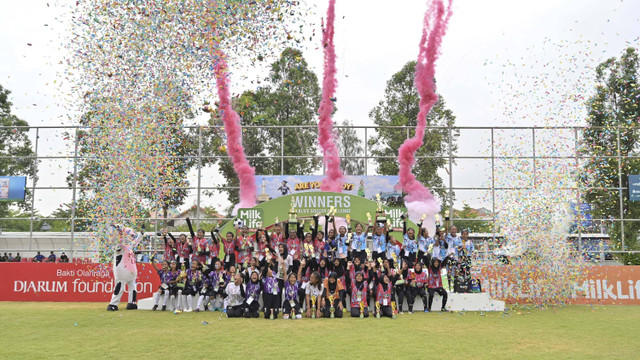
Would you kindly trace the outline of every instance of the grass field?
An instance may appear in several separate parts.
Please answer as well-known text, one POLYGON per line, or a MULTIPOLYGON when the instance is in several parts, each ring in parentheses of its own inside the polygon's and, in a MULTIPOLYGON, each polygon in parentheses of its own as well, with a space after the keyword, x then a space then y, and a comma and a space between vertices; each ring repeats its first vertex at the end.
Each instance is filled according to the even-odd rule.
POLYGON ((219 313, 192 313, 175 315, 170 312, 134 311, 107 312, 103 303, 58 303, 0 302, 0 359, 75 358, 151 358, 214 359, 241 358, 279 359, 357 356, 362 359, 380 358, 391 359, 464 359, 468 358, 513 359, 567 358, 580 359, 640 359, 640 306, 609 306, 603 307, 573 306, 547 310, 514 309, 504 313, 419 313, 398 315, 398 319, 306 319, 300 320, 228 319, 219 313))

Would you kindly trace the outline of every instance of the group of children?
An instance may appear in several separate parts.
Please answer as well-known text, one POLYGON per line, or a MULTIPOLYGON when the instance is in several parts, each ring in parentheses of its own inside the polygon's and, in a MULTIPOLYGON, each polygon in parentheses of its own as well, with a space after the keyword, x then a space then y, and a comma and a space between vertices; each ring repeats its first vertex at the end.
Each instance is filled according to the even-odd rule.
POLYGON ((283 318, 321 317, 340 318, 347 309, 352 317, 369 317, 370 312, 377 317, 392 317, 402 312, 405 298, 411 314, 416 298, 421 298, 425 312, 430 312, 435 294, 442 296, 442 311, 446 311, 447 294, 441 276, 442 269, 446 268, 450 287, 455 276, 470 277, 470 255, 474 249, 465 229, 459 236, 455 225, 447 232, 439 228, 432 238, 420 222, 418 233, 412 228, 408 229, 404 215, 403 243, 399 242, 390 235, 387 221, 377 221, 366 226, 358 222, 352 231, 349 221, 337 230, 333 217, 325 216, 325 228, 332 226, 326 233, 319 229, 319 216, 314 216, 309 232, 304 232, 304 219, 292 230, 288 222, 274 224, 272 233, 265 229, 259 229, 251 235, 246 225, 222 236, 218 228, 211 229, 211 241, 206 240, 204 230, 193 231, 191 223, 187 218, 191 239, 182 233, 177 240, 170 233, 164 232, 165 256, 160 269, 152 262, 161 279, 160 289, 154 295, 154 311, 158 308, 162 299, 162 311, 168 306, 176 311, 223 311, 230 317, 258 317, 262 310, 266 319, 275 319, 282 313, 283 318), (221 247, 224 251, 224 258, 219 258, 221 247))

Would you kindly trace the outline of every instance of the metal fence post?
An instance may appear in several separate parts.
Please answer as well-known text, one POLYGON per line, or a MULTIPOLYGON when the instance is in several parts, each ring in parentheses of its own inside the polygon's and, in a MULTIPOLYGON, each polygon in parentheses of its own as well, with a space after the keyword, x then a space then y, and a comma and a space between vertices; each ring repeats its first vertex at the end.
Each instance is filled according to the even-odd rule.
POLYGON ((78 142, 79 138, 78 129, 77 127, 75 130, 75 135, 74 156, 73 160, 74 164, 73 174, 72 191, 72 195, 71 222, 70 227, 71 233, 70 256, 72 258, 74 258, 74 251, 75 229, 75 224, 77 201, 76 197, 77 195, 77 179, 78 157, 77 158, 78 150, 78 142))
POLYGON ((38 178, 37 171, 38 156, 39 134, 39 127, 36 127, 36 133, 34 153, 33 170, 32 192, 31 195, 32 196, 31 201, 30 227, 29 244, 29 248, 30 252, 33 248, 32 246, 33 238, 33 226, 35 207, 35 198, 37 178, 38 178))
POLYGON ((618 178, 619 184, 618 182, 619 202, 620 217, 621 229, 621 243, 622 247, 621 250, 626 250, 625 243, 625 239, 624 216, 624 206, 622 186, 622 163, 621 152, 620 129, 620 124, 617 127, 617 149, 618 171, 618 178))
POLYGON ((198 178, 197 183, 197 194, 196 217, 196 228, 199 228, 200 216, 200 204, 201 182, 202 156, 202 144, 201 137, 202 129, 200 126, 198 129, 198 169, 197 174, 198 178))

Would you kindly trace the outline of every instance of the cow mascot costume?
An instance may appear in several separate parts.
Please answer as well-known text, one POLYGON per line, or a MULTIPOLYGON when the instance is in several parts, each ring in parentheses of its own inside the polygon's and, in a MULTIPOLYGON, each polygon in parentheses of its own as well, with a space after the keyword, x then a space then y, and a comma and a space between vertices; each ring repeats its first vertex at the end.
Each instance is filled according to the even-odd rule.
POLYGON ((143 237, 144 231, 143 225, 141 232, 136 234, 135 231, 129 228, 113 225, 117 231, 118 239, 114 256, 114 269, 113 267, 115 285, 113 295, 107 309, 109 311, 117 311, 124 289, 125 283, 128 287, 128 301, 126 309, 131 310, 137 309, 136 298, 137 298, 136 287, 137 269, 135 255, 133 249, 135 249, 143 237))

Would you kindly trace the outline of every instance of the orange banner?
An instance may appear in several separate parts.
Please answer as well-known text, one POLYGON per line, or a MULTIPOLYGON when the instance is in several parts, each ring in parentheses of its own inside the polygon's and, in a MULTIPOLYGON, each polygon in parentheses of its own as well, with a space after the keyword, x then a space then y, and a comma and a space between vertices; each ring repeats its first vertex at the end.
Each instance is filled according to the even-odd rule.
MULTIPOLYGON (((580 278, 571 282, 565 295, 565 302, 576 304, 603 304, 640 305, 640 266, 592 266, 585 269, 580 278)), ((535 275, 529 278, 524 277, 522 268, 515 270, 511 264, 484 268, 479 275, 482 282, 482 290, 495 299, 503 300, 509 303, 535 303, 537 298, 543 296, 547 286, 563 286, 563 284, 555 283, 541 284, 533 280, 535 275), (521 275, 513 275, 517 273, 521 275)), ((536 274, 533 267, 529 269, 532 274, 536 274)))

